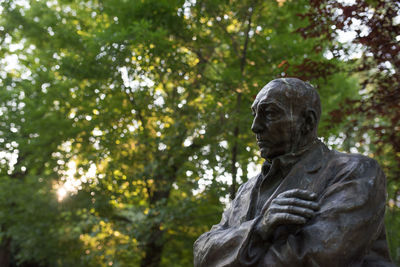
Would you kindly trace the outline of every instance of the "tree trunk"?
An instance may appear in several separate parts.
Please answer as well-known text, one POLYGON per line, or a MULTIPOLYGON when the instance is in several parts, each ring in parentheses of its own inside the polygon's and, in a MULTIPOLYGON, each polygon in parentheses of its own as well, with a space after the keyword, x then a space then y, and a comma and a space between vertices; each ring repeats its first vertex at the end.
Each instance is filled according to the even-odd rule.
POLYGON ((150 237, 146 245, 144 250, 146 255, 142 258, 141 263, 141 267, 157 267, 160 265, 162 253, 164 245, 162 241, 163 236, 163 232, 158 228, 160 228, 158 224, 156 224, 151 227, 150 232, 150 237))
POLYGON ((6 238, 3 239, 0 245, 0 266, 3 267, 10 267, 11 245, 11 239, 6 237, 6 238))
MULTIPOLYGON (((235 197, 237 188, 237 169, 236 165, 237 161, 238 147, 238 138, 240 130, 239 126, 240 124, 239 120, 237 120, 234 130, 234 144, 232 150, 231 170, 232 174, 232 184, 230 188, 230 197, 232 201, 235 197)), ((240 71, 244 83, 244 73, 246 65, 247 53, 248 46, 250 35, 249 35, 251 28, 252 18, 254 10, 254 1, 249 7, 249 13, 247 19, 248 27, 247 25, 245 41, 243 47, 242 53, 240 57, 240 71)), ((240 117, 241 107, 241 99, 242 95, 241 92, 237 92, 236 107, 235 111, 238 119, 240 117)))
MULTIPOLYGON (((161 262, 162 253, 164 246, 164 231, 160 229, 161 223, 158 221, 152 223, 149 229, 150 233, 149 238, 145 241, 144 250, 145 254, 141 260, 141 267, 158 267, 161 262)), ((154 180, 158 181, 153 190, 149 190, 149 203, 151 208, 161 208, 165 206, 170 194, 172 188, 172 184, 175 179, 163 178, 160 177, 154 180)), ((149 216, 150 221, 159 215, 157 210, 154 212, 150 211, 149 216)), ((175 174, 177 169, 175 166, 171 166, 175 174)))
MULTIPOLYGON (((236 125, 234 131, 234 139, 235 137, 234 144, 232 150, 231 170, 232 176, 232 184, 230 188, 230 198, 232 201, 235 197, 237 189, 237 169, 236 165, 237 159, 237 151, 238 143, 239 127, 240 126, 236 125)), ((240 95, 239 93, 238 98, 239 99, 240 95)), ((239 103, 240 100, 238 100, 239 103)))

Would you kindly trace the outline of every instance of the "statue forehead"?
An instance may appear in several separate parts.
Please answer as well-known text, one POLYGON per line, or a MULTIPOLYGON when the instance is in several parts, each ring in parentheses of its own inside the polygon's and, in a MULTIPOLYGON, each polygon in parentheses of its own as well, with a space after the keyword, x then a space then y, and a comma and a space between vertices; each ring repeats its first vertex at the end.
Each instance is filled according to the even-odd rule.
POLYGON ((276 83, 268 83, 267 85, 263 87, 257 95, 256 98, 253 103, 252 107, 254 107, 259 104, 258 103, 270 100, 271 101, 276 101, 280 103, 284 104, 288 101, 290 97, 290 93, 287 87, 280 85, 282 84, 276 83))

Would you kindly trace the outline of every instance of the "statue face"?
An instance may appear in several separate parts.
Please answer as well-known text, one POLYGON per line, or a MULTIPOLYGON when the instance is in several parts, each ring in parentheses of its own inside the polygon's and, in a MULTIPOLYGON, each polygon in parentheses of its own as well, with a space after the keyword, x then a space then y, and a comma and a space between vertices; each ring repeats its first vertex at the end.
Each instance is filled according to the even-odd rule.
POLYGON ((291 152, 294 134, 300 134, 299 125, 300 119, 298 114, 299 112, 293 109, 288 92, 275 84, 271 83, 265 86, 258 94, 252 106, 252 108, 254 119, 251 129, 256 135, 257 143, 260 148, 261 157, 270 159, 291 152))

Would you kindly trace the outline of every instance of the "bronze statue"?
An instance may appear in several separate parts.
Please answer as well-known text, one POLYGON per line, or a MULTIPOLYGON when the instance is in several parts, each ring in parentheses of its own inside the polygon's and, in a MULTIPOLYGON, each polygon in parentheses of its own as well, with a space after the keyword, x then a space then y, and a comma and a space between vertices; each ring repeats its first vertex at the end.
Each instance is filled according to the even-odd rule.
POLYGON ((224 212, 220 223, 212 227, 210 231, 200 236, 194 245, 194 266, 199 267, 248 266, 280 266, 284 267, 317 266, 325 267, 336 266, 344 267, 363 266, 394 266, 389 256, 385 232, 384 219, 386 191, 386 179, 377 162, 370 158, 356 154, 344 154, 327 148, 317 137, 317 128, 321 112, 319 95, 311 85, 295 78, 284 78, 271 81, 258 94, 252 106, 254 118, 252 129, 256 136, 261 155, 266 160, 259 175, 251 179, 240 187, 235 198, 228 209, 224 212))

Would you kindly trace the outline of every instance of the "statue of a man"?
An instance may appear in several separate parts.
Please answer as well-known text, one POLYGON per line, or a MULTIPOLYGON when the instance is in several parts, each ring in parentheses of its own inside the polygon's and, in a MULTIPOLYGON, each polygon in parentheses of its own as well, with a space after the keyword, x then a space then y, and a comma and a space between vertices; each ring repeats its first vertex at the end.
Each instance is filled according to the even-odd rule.
POLYGON ((317 129, 321 111, 319 95, 311 85, 295 78, 283 78, 271 81, 258 94, 252 106, 254 118, 252 130, 255 134, 262 157, 266 159, 260 174, 242 185, 239 189, 229 208, 223 213, 221 222, 199 237, 194 246, 194 266, 199 267, 248 266, 280 266, 284 267, 313 266, 327 267, 332 266, 348 267, 361 266, 393 266, 389 256, 384 223, 386 188, 385 176, 375 160, 358 154, 344 154, 327 148, 317 137, 317 129))

